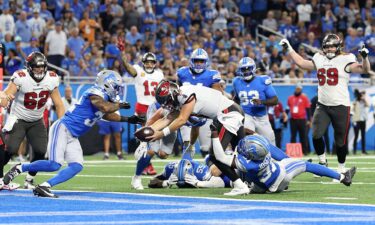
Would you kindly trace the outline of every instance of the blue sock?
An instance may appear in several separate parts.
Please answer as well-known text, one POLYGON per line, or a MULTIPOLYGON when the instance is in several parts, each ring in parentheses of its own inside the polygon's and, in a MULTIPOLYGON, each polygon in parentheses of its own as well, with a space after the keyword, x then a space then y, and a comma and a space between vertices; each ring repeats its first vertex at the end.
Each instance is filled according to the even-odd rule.
POLYGON ((272 158, 278 161, 281 161, 282 159, 289 158, 289 156, 285 154, 282 150, 275 146, 271 144, 270 143, 270 148, 269 150, 271 154, 272 158))
POLYGON ((83 166, 81 164, 77 163, 69 163, 67 167, 59 172, 58 174, 47 181, 51 186, 52 187, 58 184, 66 181, 72 178, 77 174, 83 169, 83 166))
POLYGON ((312 173, 316 175, 328 177, 335 179, 340 180, 340 174, 337 172, 324 166, 318 164, 314 164, 312 163, 306 162, 306 172, 308 172, 312 173))
POLYGON ((61 166, 60 164, 54 161, 46 160, 39 160, 31 163, 26 164, 22 164, 22 172, 40 172, 38 171, 47 172, 51 172, 59 170, 61 166))
POLYGON ((147 153, 145 157, 142 157, 138 160, 136 168, 136 175, 139 176, 141 175, 144 169, 148 166, 150 162, 152 157, 149 155, 147 153))

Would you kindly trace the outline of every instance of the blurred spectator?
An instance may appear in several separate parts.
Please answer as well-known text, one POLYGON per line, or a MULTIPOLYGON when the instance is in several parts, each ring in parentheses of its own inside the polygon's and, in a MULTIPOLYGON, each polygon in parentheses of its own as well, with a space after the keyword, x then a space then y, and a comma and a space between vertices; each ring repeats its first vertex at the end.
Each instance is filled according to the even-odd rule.
POLYGON ((12 39, 12 35, 8 33, 9 34, 5 34, 4 39, 2 44, 4 45, 5 55, 5 56, 8 55, 9 50, 11 49, 15 49, 15 43, 12 39))
POLYGON ((79 22, 78 22, 77 18, 74 17, 71 9, 69 9, 64 12, 63 23, 64 30, 68 35, 72 30, 73 29, 78 29, 79 22))
POLYGON ((99 134, 103 135, 104 153, 103 161, 104 160, 108 160, 109 158, 109 153, 111 142, 111 136, 115 137, 114 138, 115 147, 117 152, 117 157, 120 161, 124 159, 122 151, 121 143, 122 139, 121 141, 122 124, 118 122, 107 121, 103 119, 98 121, 99 129, 99 134))
POLYGON ((290 110, 290 120, 291 138, 290 143, 296 143, 297 131, 298 133, 300 142, 302 146, 303 154, 306 155, 310 153, 310 149, 308 149, 307 128, 306 126, 311 127, 311 119, 310 102, 308 98, 302 92, 302 85, 298 84, 295 90, 294 95, 289 96, 287 103, 290 110))
POLYGON ((348 25, 348 18, 349 10, 345 5, 345 0, 339 0, 338 3, 338 7, 337 5, 334 9, 334 13, 336 16, 338 20, 336 26, 337 32, 342 32, 345 36, 347 31, 348 25))
POLYGON ((295 40, 295 37, 298 32, 298 28, 294 25, 292 23, 292 17, 288 16, 287 16, 285 20, 286 23, 282 25, 280 25, 279 30, 288 40, 295 40))
POLYGON ((185 6, 181 6, 179 10, 179 12, 177 18, 177 28, 182 27, 183 27, 186 32, 189 32, 191 23, 191 20, 189 12, 187 11, 185 6))
POLYGON ((275 31, 279 30, 278 29, 278 24, 275 18, 274 17, 274 12, 271 10, 267 12, 267 17, 262 21, 262 25, 275 31))
POLYGON ((365 25, 364 21, 359 13, 355 15, 355 20, 353 24, 352 23, 352 28, 359 30, 358 29, 358 28, 362 28, 362 30, 365 30, 366 28, 366 23, 365 25))
POLYGON ((89 18, 89 14, 86 10, 83 14, 83 18, 80 22, 79 24, 79 28, 82 34, 82 37, 90 43, 92 43, 95 41, 95 37, 96 29, 97 29, 101 28, 99 24, 93 19, 91 19, 89 18))
POLYGON ((107 44, 105 48, 105 56, 108 68, 112 68, 114 63, 115 59, 120 58, 120 52, 118 48, 117 47, 117 35, 112 35, 110 39, 110 43, 107 44))
POLYGON ((69 51, 70 50, 74 51, 75 55, 75 58, 78 60, 82 58, 82 55, 85 44, 85 42, 81 36, 79 36, 79 30, 77 27, 73 27, 70 32, 70 36, 67 41, 67 46, 69 51))
POLYGON ((46 23, 44 19, 40 17, 38 8, 34 8, 33 11, 33 17, 31 18, 27 21, 29 26, 30 27, 32 32, 32 36, 39 38, 42 34, 43 35, 46 30, 46 23))
POLYGON ((40 4, 40 17, 44 19, 46 21, 53 20, 53 16, 51 12, 48 10, 47 6, 47 2, 43 1, 41 1, 40 4))
POLYGON ((357 2, 353 1, 350 1, 349 3, 348 20, 348 27, 352 27, 352 26, 355 21, 355 16, 360 13, 359 7, 357 2))
POLYGON ((129 42, 130 45, 134 45, 135 44, 137 40, 143 40, 143 35, 138 32, 138 28, 136 26, 132 26, 130 30, 130 32, 127 32, 125 37, 127 42, 129 42))
POLYGON ((70 50, 68 56, 62 60, 61 67, 66 70, 68 70, 71 76, 78 76, 80 71, 80 69, 79 62, 75 56, 75 54, 74 50, 70 50))
POLYGON ((363 92, 359 92, 356 88, 354 92, 355 98, 351 108, 352 110, 351 115, 352 113, 352 119, 354 130, 354 135, 355 135, 353 143, 353 154, 356 154, 358 135, 359 137, 359 131, 361 131, 361 142, 362 152, 363 154, 367 154, 366 147, 366 124, 368 113, 369 102, 366 98, 366 94, 363 90, 363 92))
POLYGON ((333 31, 334 29, 334 23, 337 22, 337 19, 333 13, 331 9, 331 4, 326 4, 325 7, 325 15, 321 18, 322 26, 322 33, 329 33, 333 31))
POLYGON ((349 53, 357 54, 358 49, 360 46, 361 39, 357 36, 357 30, 353 28, 348 28, 348 36, 345 37, 345 42, 344 40, 345 46, 344 50, 349 53))
POLYGON ((282 78, 283 76, 280 72, 279 74, 279 70, 278 63, 272 63, 271 65, 271 69, 268 73, 268 74, 272 79, 275 78, 282 78))
POLYGON ((151 31, 153 34, 156 30, 156 18, 154 14, 153 14, 149 5, 145 5, 145 11, 141 16, 142 25, 141 28, 141 32, 143 33, 147 30, 151 31))
POLYGON ((243 1, 239 1, 239 13, 244 17, 246 26, 248 26, 250 24, 251 14, 253 10, 252 7, 252 0, 241 0, 243 1))
POLYGON ((192 26, 196 26, 198 29, 202 27, 202 24, 204 19, 203 14, 198 4, 195 4, 193 9, 191 13, 190 14, 191 20, 191 24, 192 26))
POLYGON ((73 0, 71 3, 71 10, 73 11, 74 15, 75 18, 79 20, 81 20, 84 10, 85 11, 83 6, 80 2, 79 0, 73 0))
POLYGON ((48 33, 45 41, 44 52, 47 57, 48 62, 57 66, 60 67, 63 60, 66 52, 67 42, 67 37, 65 33, 62 29, 62 23, 58 20, 55 24, 55 30, 52 30, 48 33))
POLYGON ((66 111, 77 102, 77 99, 73 97, 72 92, 72 88, 68 85, 66 85, 64 91, 64 97, 62 97, 62 100, 66 111))
POLYGON ((141 25, 141 17, 137 10, 135 9, 134 4, 131 0, 127 5, 125 9, 124 15, 122 19, 122 22, 127 30, 129 30, 134 26, 138 28, 136 29, 139 29, 141 25))
POLYGON ((274 106, 269 106, 268 109, 268 114, 270 123, 273 130, 275 134, 275 143, 278 148, 281 148, 282 139, 282 135, 283 127, 284 129, 287 125, 288 120, 288 116, 284 110, 281 102, 278 102, 278 104, 274 106))
POLYGON ((0 16, 0 32, 3 35, 7 34, 14 35, 15 29, 15 24, 14 19, 10 12, 10 9, 8 5, 7 5, 2 8, 2 13, 0 16))
POLYGON ((229 13, 227 9, 223 7, 223 3, 222 0, 217 0, 215 7, 216 11, 217 11, 217 15, 215 19, 214 18, 213 26, 213 30, 221 29, 223 30, 227 30, 227 21, 229 17, 229 13))
POLYGON ((22 41, 22 47, 28 46, 29 44, 29 42, 32 36, 32 32, 31 28, 28 23, 26 19, 27 19, 27 15, 26 12, 22 11, 19 16, 19 19, 16 21, 15 26, 15 31, 17 35, 21 37, 22 41))
POLYGON ((298 13, 298 23, 301 23, 305 25, 307 28, 310 23, 311 19, 312 8, 310 4, 305 0, 300 0, 300 4, 298 4, 296 9, 298 13))
POLYGON ((7 74, 11 75, 16 71, 23 68, 22 60, 18 55, 15 49, 9 49, 8 56, 8 57, 5 63, 5 74, 7 74))
POLYGON ((31 53, 35 51, 39 51, 40 53, 40 50, 38 46, 39 42, 37 38, 36 37, 32 37, 30 41, 30 46, 25 47, 21 49, 22 51, 21 50, 21 55, 25 60, 27 56, 31 53))
POLYGON ((369 52, 369 59, 372 66, 375 64, 375 19, 373 19, 373 21, 371 23, 371 33, 370 31, 368 35, 366 35, 365 40, 366 48, 368 48, 369 52))
POLYGON ((170 27, 175 29, 177 24, 176 24, 178 12, 178 7, 175 6, 173 0, 168 0, 166 7, 163 10, 163 18, 166 23, 169 24, 170 27))

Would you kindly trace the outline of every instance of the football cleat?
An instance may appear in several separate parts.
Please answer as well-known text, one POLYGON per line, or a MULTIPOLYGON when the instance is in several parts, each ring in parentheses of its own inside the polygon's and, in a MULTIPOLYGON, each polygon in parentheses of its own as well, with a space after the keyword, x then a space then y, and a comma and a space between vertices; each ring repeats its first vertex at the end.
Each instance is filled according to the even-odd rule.
POLYGON ((45 186, 37 185, 33 190, 34 195, 40 197, 41 197, 57 198, 59 197, 51 192, 49 187, 45 186))
POLYGON ((29 180, 25 180, 24 185, 24 189, 28 189, 31 190, 35 188, 34 181, 33 179, 29 180))
POLYGON ((118 160, 124 160, 124 157, 122 153, 118 154, 117 155, 118 160))
POLYGON ((152 165, 153 164, 150 164, 143 170, 142 175, 156 175, 157 173, 157 172, 152 165))
POLYGON ((5 175, 3 179, 4 184, 7 185, 16 177, 21 173, 20 167, 21 165, 21 163, 14 165, 5 175))
POLYGON ((250 189, 246 186, 244 187, 240 187, 242 188, 236 187, 238 188, 233 188, 230 192, 224 193, 224 195, 229 196, 245 195, 249 194, 250 193, 250 189))
POLYGON ((352 167, 352 168, 341 174, 345 175, 344 176, 344 177, 340 182, 347 186, 350 186, 352 182, 352 178, 353 178, 356 172, 356 167, 352 167))
POLYGON ((144 190, 144 188, 141 181, 141 177, 139 176, 133 176, 132 178, 131 185, 133 189, 138 190, 144 190))
POLYGON ((104 154, 106 155, 103 156, 103 160, 109 160, 109 155, 104 154))

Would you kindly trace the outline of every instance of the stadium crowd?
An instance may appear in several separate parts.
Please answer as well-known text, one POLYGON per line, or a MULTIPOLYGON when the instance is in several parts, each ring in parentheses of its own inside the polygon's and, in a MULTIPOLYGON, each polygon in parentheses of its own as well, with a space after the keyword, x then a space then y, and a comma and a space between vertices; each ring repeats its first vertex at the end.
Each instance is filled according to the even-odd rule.
MULTIPOLYGON (((62 0, 58 1, 50 0, 2 0, 1 4, 0 27, 0 39, 5 47, 5 62, 6 74, 10 75, 24 66, 24 58, 33 51, 39 50, 45 54, 49 62, 67 70, 74 76, 94 76, 103 68, 116 70, 124 74, 119 61, 120 52, 116 47, 117 38, 121 37, 126 40, 126 51, 129 63, 138 63, 145 52, 155 52, 161 68, 168 79, 176 80, 175 72, 178 68, 188 64, 189 55, 198 47, 205 49, 210 57, 212 68, 220 71, 224 79, 234 79, 237 61, 246 55, 257 61, 259 73, 266 74, 273 78, 283 78, 288 82, 298 82, 298 78, 314 78, 317 72, 300 70, 278 44, 280 37, 267 31, 262 32, 268 39, 255 39, 257 25, 262 25, 284 35, 302 56, 312 55, 311 49, 303 47, 300 43, 305 43, 313 47, 320 48, 321 41, 327 32, 337 32, 343 41, 344 51, 356 54, 359 47, 364 43, 370 51, 370 63, 375 64, 375 8, 372 0, 362 1, 353 1, 337 0, 333 1, 279 0, 268 1, 258 0, 208 0, 204 1, 168 0, 161 1, 147 0, 124 1, 120 0, 62 0)), ((367 76, 358 74, 353 77, 367 76)))

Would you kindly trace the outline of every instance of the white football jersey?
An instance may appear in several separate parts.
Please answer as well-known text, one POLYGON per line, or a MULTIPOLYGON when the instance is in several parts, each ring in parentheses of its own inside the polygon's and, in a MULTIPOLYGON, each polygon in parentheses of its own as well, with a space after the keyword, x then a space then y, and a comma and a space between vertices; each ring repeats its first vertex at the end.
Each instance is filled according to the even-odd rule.
POLYGON ((324 54, 320 53, 316 53, 313 57, 313 61, 317 70, 317 76, 319 84, 318 89, 318 102, 324 105, 329 106, 337 106, 339 105, 350 106, 350 98, 348 89, 348 85, 350 77, 350 73, 345 70, 348 64, 357 62, 354 54, 350 53, 349 54, 345 53, 339 55, 335 57, 330 60, 324 54))
POLYGON ((12 103, 10 110, 10 114, 15 116, 19 119, 24 120, 28 122, 33 122, 38 120, 42 118, 44 110, 45 110, 47 101, 52 91, 59 86, 59 78, 57 74, 51 71, 47 71, 46 75, 40 82, 36 82, 30 75, 26 69, 15 71, 10 80, 17 86, 18 90, 12 103))
POLYGON ((181 94, 178 99, 180 106, 184 105, 191 95, 195 94, 196 98, 196 103, 193 110, 192 115, 201 116, 213 119, 220 113, 225 109, 235 103, 226 97, 220 92, 214 89, 202 86, 190 85, 180 86, 181 94))
POLYGON ((137 102, 144 105, 151 105, 155 100, 155 90, 159 83, 164 77, 164 76, 163 72, 159 69, 154 68, 156 69, 150 74, 145 72, 143 68, 142 67, 138 65, 134 65, 135 71, 136 69, 137 74, 135 78, 135 86, 136 92, 137 102))

